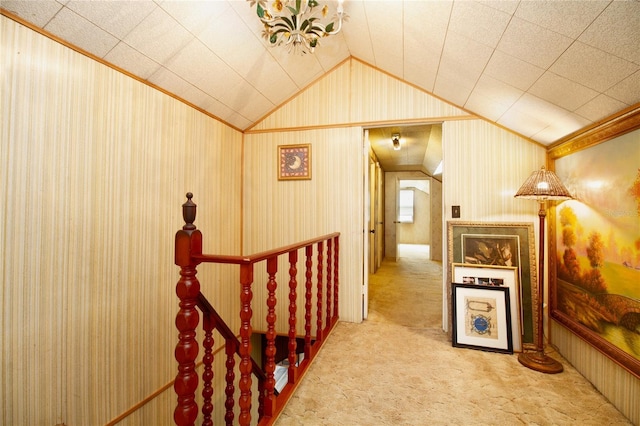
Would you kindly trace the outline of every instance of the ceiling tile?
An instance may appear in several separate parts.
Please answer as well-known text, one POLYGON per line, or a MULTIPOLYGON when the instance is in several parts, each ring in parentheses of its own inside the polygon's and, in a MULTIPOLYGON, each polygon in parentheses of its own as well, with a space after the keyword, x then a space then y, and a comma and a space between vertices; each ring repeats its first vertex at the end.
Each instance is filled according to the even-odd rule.
POLYGON ((442 43, 448 26, 453 6, 453 2, 441 1, 409 1, 404 3, 404 14, 403 19, 404 37, 422 38, 426 44, 428 42, 435 42, 442 43))
POLYGON ((516 10, 520 3, 520 0, 477 0, 477 4, 478 3, 485 5, 512 15, 514 14, 516 10))
POLYGON ((324 71, 320 65, 317 58, 312 54, 302 55, 290 54, 286 49, 278 48, 273 49, 269 48, 268 53, 276 60, 287 76, 291 78, 300 89, 305 87, 321 77, 324 71))
POLYGON ((275 104, 280 103, 295 93, 298 88, 293 80, 288 76, 271 55, 264 51, 262 41, 256 38, 243 21, 233 9, 227 9, 215 23, 202 31, 198 37, 202 43, 227 65, 247 80, 275 104), (236 40, 237 36, 245 41, 239 45, 236 40), (273 75, 278 75, 278 82, 273 81, 273 75), (233 33, 235 37, 228 37, 233 33))
POLYGON ((456 106, 460 106, 464 105, 470 94, 473 86, 470 84, 465 84, 453 74, 438 73, 434 87, 434 94, 446 100, 456 106))
POLYGON ((147 78, 160 68, 160 64, 152 60, 126 44, 127 43, 119 42, 104 58, 106 61, 139 77, 143 80, 147 78))
POLYGON ((213 105, 216 111, 215 115, 221 118, 231 113, 231 110, 218 101, 209 99, 208 95, 197 88, 193 85, 169 70, 165 68, 159 68, 154 74, 149 77, 148 81, 157 86, 164 88, 172 93, 180 92, 185 94, 184 99, 201 108, 207 110, 213 105))
POLYGON ((580 35, 579 40, 594 47, 616 55, 626 60, 640 65, 640 21, 640 1, 612 1, 600 16, 580 35))
POLYGON ((465 106, 468 110, 472 111, 479 116, 495 122, 507 111, 509 107, 503 104, 498 103, 494 99, 485 97, 472 92, 465 106))
POLYGON ((543 144, 548 145, 558 140, 564 136, 572 133, 582 128, 591 124, 591 122, 573 113, 567 113, 565 114, 556 114, 554 120, 550 121, 549 125, 540 131, 532 135, 533 138, 543 144))
POLYGON ((483 75, 479 80, 464 107, 468 110, 473 111, 483 117, 493 121, 497 121, 522 95, 522 91, 500 81, 485 75, 483 75))
POLYGON ((423 58, 413 58, 411 62, 405 62, 404 67, 404 80, 417 86, 429 92, 433 93, 438 64, 437 57, 433 58, 427 56, 423 58), (433 61, 434 58, 437 61, 433 61))
POLYGON ((543 69, 524 61, 504 53, 497 50, 495 50, 484 71, 487 75, 510 85, 521 90, 528 90, 539 77, 544 73, 543 69))
POLYGON ((595 91, 551 72, 546 72, 541 77, 531 88, 529 93, 561 107, 569 111, 573 111, 598 95, 598 92, 595 91))
POLYGON ((571 39, 554 32, 520 19, 514 17, 507 28, 501 40, 498 45, 497 49, 512 56, 542 68, 546 69, 565 51, 572 41, 571 39))
MULTIPOLYGON (((170 0, 158 1, 161 8, 164 10, 185 28, 194 35, 198 35, 207 28, 214 27, 219 24, 221 15, 232 9, 228 1, 222 1, 182 0, 183 1, 170 0)), ((246 6, 248 9, 248 3, 244 2, 246 6)))
POLYGON ((1 0, 1 6, 2 8, 39 27, 44 27, 61 9, 63 5, 58 2, 47 0, 36 0, 28 1, 20 0, 16 1, 10 0, 1 0))
POLYGON ((468 96, 479 78, 491 54, 492 49, 460 35, 450 32, 447 38, 439 67, 434 90, 435 94, 448 99, 448 95, 456 94, 456 105, 465 105, 468 96), (452 85, 458 86, 456 89, 452 85))
MULTIPOLYGON (((481 98, 485 98, 503 106, 505 109, 511 106, 521 97, 524 92, 505 83, 491 77, 484 75, 478 80, 471 97, 481 98)), ((468 103, 465 107, 469 109, 468 103)))
POLYGON ((82 16, 104 30, 118 38, 122 38, 128 34, 138 23, 152 12, 158 6, 153 1, 149 0, 92 1, 80 0, 71 0, 65 6, 82 16))
POLYGON ((64 7, 45 27, 46 30, 65 40, 98 57, 102 58, 117 44, 118 39, 84 18, 79 16, 74 12, 64 7))
POLYGON ((493 8, 474 2, 463 1, 454 3, 449 30, 465 36, 468 38, 491 47, 495 48, 510 20, 510 15, 493 8))
POLYGON ((554 134, 561 129, 567 129, 565 135, 576 130, 576 126, 579 126, 588 124, 587 120, 560 107, 530 94, 525 93, 498 121, 498 123, 507 127, 528 137, 532 137, 541 142, 553 142, 550 140, 540 140, 543 130, 547 129, 546 135, 554 134))
POLYGON ((351 1, 347 1, 344 6, 345 11, 349 16, 348 20, 345 24, 341 32, 349 47, 350 54, 362 60, 371 64, 375 63, 373 48, 369 34, 369 28, 363 2, 351 1))
POLYGON ((486 66, 493 52, 493 49, 474 40, 455 33, 449 33, 446 39, 441 62, 441 69, 446 66, 453 67, 450 71, 457 73, 461 73, 468 79, 473 80, 474 84, 486 66))
MULTIPOLYGON (((238 92, 243 85, 243 79, 202 43, 198 40, 194 39, 167 62, 167 68, 174 73, 214 98, 225 104, 234 111, 239 111, 238 92), (224 79, 219 78, 221 74, 225 75, 224 79)), ((242 99, 245 103, 247 99, 258 102, 264 97, 256 92, 254 95, 255 99, 249 97, 242 99)))
POLYGON ((630 105, 637 103, 640 103, 640 71, 638 71, 620 82, 606 92, 607 95, 624 103, 630 105))
POLYGON ((595 90, 602 92, 608 89, 634 72, 640 69, 640 66, 627 61, 580 42, 576 42, 570 46, 550 68, 549 70, 568 79, 595 90))
POLYGON ((628 106, 623 103, 610 97, 601 94, 576 110, 575 113, 593 122, 598 121, 603 117, 610 116, 616 112, 622 110, 628 106))
POLYGON ((535 1, 521 1, 514 16, 574 39, 578 37, 606 7, 611 2, 608 0, 592 0, 588 1, 578 0, 566 0, 560 1, 539 0, 535 1))
POLYGON ((403 76, 403 10, 402 3, 398 1, 398 7, 390 7, 383 2, 369 1, 371 2, 364 2, 366 15, 369 22, 371 41, 374 49, 375 65, 396 75, 403 76))
POLYGON ((497 121, 497 123, 526 137, 531 137, 535 134, 543 130, 547 125, 547 123, 528 113, 512 107, 497 121))
POLYGON ((195 37, 190 33, 161 8, 156 8, 153 12, 140 22, 140 24, 123 39, 126 43, 145 55, 157 62, 162 64, 195 37))
POLYGON ((317 58, 323 70, 329 71, 337 65, 347 59, 350 55, 349 49, 344 37, 344 33, 342 31, 339 33, 331 36, 327 38, 323 38, 314 54, 317 58))

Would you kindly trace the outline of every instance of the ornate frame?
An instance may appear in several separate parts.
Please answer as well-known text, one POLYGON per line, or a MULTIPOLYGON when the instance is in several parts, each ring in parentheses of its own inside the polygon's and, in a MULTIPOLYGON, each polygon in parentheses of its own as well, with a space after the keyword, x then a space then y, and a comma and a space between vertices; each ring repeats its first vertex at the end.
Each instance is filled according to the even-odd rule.
MULTIPOLYGON (((533 223, 504 223, 480 222, 447 221, 447 248, 448 252, 447 279, 447 302, 451 309, 452 263, 462 263, 462 235, 476 235, 485 237, 488 235, 505 237, 505 238, 518 236, 520 250, 518 264, 520 275, 522 322, 522 350, 534 349, 537 336, 538 313, 536 308, 538 301, 536 255, 534 230, 533 223)), ((449 325, 453 324, 450 310, 449 319, 449 325)))
MULTIPOLYGON (((557 206, 552 206, 549 210, 549 288, 550 318, 562 325, 588 343, 603 354, 635 376, 640 378, 640 359, 634 357, 606 339, 600 334, 578 321, 578 319, 560 308, 559 288, 560 282, 558 275, 560 265, 557 256, 560 235, 557 229, 556 217, 558 213, 557 206)), ((571 156, 581 151, 585 151, 602 143, 615 139, 640 128, 640 108, 636 107, 601 126, 597 126, 580 135, 561 142, 550 148, 548 152, 549 167, 552 171, 556 169, 556 160, 571 156)), ((609 159, 605 156, 600 156, 598 162, 605 162, 609 159)), ((574 157, 575 161, 580 161, 580 157, 574 157)))

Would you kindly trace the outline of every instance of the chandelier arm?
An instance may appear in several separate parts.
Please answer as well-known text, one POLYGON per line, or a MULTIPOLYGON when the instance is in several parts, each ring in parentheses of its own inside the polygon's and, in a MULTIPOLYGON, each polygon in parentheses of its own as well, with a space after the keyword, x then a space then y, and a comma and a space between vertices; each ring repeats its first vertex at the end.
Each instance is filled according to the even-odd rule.
POLYGON ((257 3, 256 12, 259 19, 265 26, 262 36, 266 39, 271 46, 285 44, 290 52, 305 54, 309 52, 313 53, 315 48, 319 45, 321 37, 338 34, 341 30, 343 21, 347 20, 348 16, 344 11, 342 4, 344 0, 339 0, 337 11, 333 16, 331 21, 325 24, 319 16, 320 12, 323 20, 327 17, 328 5, 321 6, 317 0, 275 0, 272 9, 267 9, 265 1, 248 0, 252 6, 257 3))

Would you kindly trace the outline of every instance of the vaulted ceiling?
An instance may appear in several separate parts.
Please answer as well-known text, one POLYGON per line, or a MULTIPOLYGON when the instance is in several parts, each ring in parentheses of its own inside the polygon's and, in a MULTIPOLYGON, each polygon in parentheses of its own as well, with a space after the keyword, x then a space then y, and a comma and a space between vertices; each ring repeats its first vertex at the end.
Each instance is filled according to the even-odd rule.
POLYGON ((345 0, 344 8, 349 17, 339 34, 322 39, 315 53, 302 56, 288 53, 284 47, 268 47, 261 34, 263 28, 250 1, 94 0, 48 0, 16 1, 2 0, 1 9, 131 74, 185 100, 238 129, 245 130, 346 59, 352 56, 450 103, 546 146, 640 102, 640 1, 481 1, 461 0, 405 1, 345 0))

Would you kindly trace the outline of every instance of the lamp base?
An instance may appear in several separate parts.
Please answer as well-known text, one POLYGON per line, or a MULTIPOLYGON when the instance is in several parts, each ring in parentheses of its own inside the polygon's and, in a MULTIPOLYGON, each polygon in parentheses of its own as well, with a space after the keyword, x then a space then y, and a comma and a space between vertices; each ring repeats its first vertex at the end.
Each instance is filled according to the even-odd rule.
POLYGON ((518 355, 518 361, 523 365, 533 370, 549 374, 556 374, 563 371, 563 367, 561 363, 541 352, 531 352, 527 353, 523 352, 518 355))

